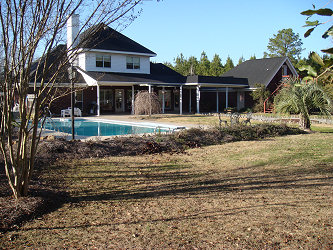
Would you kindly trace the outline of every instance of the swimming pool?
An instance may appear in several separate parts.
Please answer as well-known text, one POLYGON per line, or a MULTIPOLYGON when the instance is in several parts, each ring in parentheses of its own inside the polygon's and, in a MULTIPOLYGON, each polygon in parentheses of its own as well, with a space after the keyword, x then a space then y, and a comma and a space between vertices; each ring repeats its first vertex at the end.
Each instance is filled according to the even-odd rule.
MULTIPOLYGON (((113 136, 117 135, 138 134, 150 133, 159 132, 168 132, 173 128, 154 126, 147 126, 138 124, 124 123, 115 123, 115 121, 94 121, 86 119, 75 119, 75 135, 82 136, 113 136)), ((42 128, 46 129, 64 133, 71 134, 71 119, 53 118, 52 120, 48 119, 42 128)))

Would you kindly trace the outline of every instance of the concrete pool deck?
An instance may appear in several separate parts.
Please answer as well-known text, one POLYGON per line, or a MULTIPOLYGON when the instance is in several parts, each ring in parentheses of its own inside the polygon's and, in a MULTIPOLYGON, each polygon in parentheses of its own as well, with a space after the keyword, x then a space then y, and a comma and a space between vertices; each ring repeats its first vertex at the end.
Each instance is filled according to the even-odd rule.
POLYGON ((140 120, 140 116, 136 116, 128 114, 123 114, 125 115, 107 115, 93 116, 81 117, 85 119, 98 120, 117 121, 127 122, 130 123, 145 124, 149 125, 150 124, 154 126, 157 125, 157 126, 170 127, 185 127, 187 128, 192 127, 197 125, 189 124, 185 124, 187 125, 182 124, 172 123, 168 123, 156 121, 148 120, 150 119, 144 119, 148 116, 143 116, 140 120))

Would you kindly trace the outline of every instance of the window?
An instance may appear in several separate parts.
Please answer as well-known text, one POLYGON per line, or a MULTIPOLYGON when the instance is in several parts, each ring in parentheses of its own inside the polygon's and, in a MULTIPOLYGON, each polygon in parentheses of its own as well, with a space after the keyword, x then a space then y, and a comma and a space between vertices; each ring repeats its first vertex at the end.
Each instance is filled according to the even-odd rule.
POLYGON ((127 57, 126 60, 126 65, 127 69, 140 69, 140 58, 138 57, 127 57))
POLYGON ((111 68, 111 56, 103 55, 98 55, 97 53, 96 58, 96 67, 111 68))
MULTIPOLYGON (((164 105, 165 109, 171 109, 171 90, 164 90, 164 105)), ((158 93, 160 102, 162 103, 163 101, 163 90, 159 90, 158 93)))
POLYGON ((83 107, 83 92, 82 90, 79 90, 75 91, 75 107, 80 108, 82 111, 83 107))

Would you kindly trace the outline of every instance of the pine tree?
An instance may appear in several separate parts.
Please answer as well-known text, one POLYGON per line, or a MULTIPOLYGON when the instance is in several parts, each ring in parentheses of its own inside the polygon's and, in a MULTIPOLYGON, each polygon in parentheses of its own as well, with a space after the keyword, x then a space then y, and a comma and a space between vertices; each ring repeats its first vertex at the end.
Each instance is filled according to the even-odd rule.
POLYGON ((199 65, 198 72, 199 75, 209 75, 210 73, 210 62, 205 52, 203 51, 201 54, 199 65))
POLYGON ((272 39, 271 37, 269 40, 268 47, 267 45, 268 53, 266 52, 265 51, 264 55, 270 57, 279 57, 286 56, 290 59, 293 64, 296 64, 298 59, 299 59, 301 52, 303 51, 302 46, 303 43, 299 37, 299 34, 295 34, 291 28, 288 29, 285 29, 279 30, 277 34, 275 34, 272 39))
POLYGON ((193 75, 198 74, 198 71, 199 63, 196 57, 192 56, 188 58, 187 64, 188 72, 187 70, 187 75, 193 75))
POLYGON ((223 66, 221 61, 221 57, 220 59, 219 55, 215 54, 212 61, 210 65, 210 75, 213 76, 221 76, 223 72, 223 66))
POLYGON ((174 65, 175 63, 174 70, 183 75, 187 75, 188 73, 187 66, 188 68, 187 63, 187 61, 185 57, 184 57, 182 53, 174 59, 174 65))
POLYGON ((225 73, 232 69, 233 67, 234 69, 234 64, 231 58, 229 57, 231 56, 228 56, 226 62, 226 64, 224 66, 224 73, 225 73))
POLYGON ((244 57, 242 56, 241 56, 238 61, 238 64, 236 65, 239 65, 245 61, 244 57))

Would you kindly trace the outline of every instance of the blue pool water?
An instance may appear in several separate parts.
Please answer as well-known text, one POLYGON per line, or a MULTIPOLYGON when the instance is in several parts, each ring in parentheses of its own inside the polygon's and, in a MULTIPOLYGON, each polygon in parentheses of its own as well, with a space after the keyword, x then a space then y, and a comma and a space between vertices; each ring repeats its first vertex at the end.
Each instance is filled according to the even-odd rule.
MULTIPOLYGON (((121 135, 134 134, 153 133, 157 131, 164 132, 170 131, 168 128, 163 128, 145 127, 136 125, 118 124, 106 122, 94 121, 87 120, 81 119, 75 119, 75 135, 84 136, 108 136, 121 135)), ((71 134, 71 119, 54 119, 50 120, 47 120, 44 125, 44 129, 47 129, 66 133, 71 134)))

